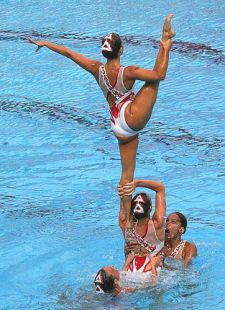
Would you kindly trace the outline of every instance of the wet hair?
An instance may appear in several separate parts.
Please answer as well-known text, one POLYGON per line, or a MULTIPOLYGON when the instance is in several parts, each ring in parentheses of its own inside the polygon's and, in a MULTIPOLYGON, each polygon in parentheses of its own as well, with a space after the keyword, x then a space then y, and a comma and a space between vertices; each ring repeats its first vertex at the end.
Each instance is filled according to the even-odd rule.
MULTIPOLYGON (((109 51, 103 50, 102 53, 103 56, 108 59, 112 59, 117 58, 119 51, 122 46, 122 41, 120 37, 117 33, 112 33, 112 39, 110 41, 110 45, 112 49, 112 51, 109 51)), ((102 46, 107 38, 105 36, 102 40, 102 46)))
POLYGON ((175 214, 179 217, 181 224, 181 225, 184 229, 184 234, 186 232, 187 224, 187 219, 186 218, 182 213, 178 212, 174 212, 171 214, 175 214))
POLYGON ((112 292, 114 289, 114 280, 115 280, 112 274, 108 274, 103 268, 99 270, 94 280, 95 285, 99 285, 101 289, 105 292, 112 292), (101 281, 95 281, 100 274, 101 281))
POLYGON ((131 207, 132 213, 136 205, 136 202, 135 201, 138 196, 141 196, 144 202, 144 209, 147 211, 149 211, 152 206, 151 198, 146 193, 142 192, 137 194, 132 198, 131 205, 131 207))

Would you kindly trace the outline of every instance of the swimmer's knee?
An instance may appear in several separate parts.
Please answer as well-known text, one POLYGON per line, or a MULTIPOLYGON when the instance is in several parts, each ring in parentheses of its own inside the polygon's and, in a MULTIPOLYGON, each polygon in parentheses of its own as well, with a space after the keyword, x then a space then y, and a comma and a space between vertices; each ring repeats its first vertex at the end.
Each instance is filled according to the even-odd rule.
POLYGON ((117 139, 119 144, 122 145, 128 144, 129 143, 134 140, 137 140, 138 143, 138 139, 139 135, 138 133, 134 135, 129 137, 122 137, 116 136, 117 139))

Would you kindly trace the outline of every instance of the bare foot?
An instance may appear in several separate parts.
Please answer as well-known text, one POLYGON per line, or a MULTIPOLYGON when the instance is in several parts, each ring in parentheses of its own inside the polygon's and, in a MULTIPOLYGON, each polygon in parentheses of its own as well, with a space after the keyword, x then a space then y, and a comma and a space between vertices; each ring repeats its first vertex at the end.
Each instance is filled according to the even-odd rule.
POLYGON ((173 15, 174 14, 168 14, 164 22, 163 27, 162 40, 165 41, 174 37, 176 33, 175 32, 173 28, 171 26, 171 22, 173 15))

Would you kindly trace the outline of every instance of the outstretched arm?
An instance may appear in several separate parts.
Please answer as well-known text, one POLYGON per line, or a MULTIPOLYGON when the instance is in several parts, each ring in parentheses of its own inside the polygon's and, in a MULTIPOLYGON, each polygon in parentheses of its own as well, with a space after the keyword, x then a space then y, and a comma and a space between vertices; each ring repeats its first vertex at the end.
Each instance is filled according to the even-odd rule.
POLYGON ((99 67, 101 64, 101 62, 88 58, 79 53, 73 51, 63 46, 47 41, 37 41, 30 38, 27 38, 28 42, 33 44, 37 46, 36 53, 41 47, 46 47, 51 50, 66 57, 70 59, 76 63, 81 67, 92 74, 96 77, 98 73, 99 67))
POLYGON ((171 21, 173 17, 173 14, 168 14, 165 20, 163 25, 162 38, 161 38, 159 51, 155 63, 153 70, 148 70, 133 66, 127 67, 124 71, 125 78, 132 81, 136 80, 140 80, 148 82, 158 81, 163 80, 165 79, 168 65, 169 57, 169 53, 171 49, 172 45, 172 39, 175 35, 175 32, 171 25, 171 21))

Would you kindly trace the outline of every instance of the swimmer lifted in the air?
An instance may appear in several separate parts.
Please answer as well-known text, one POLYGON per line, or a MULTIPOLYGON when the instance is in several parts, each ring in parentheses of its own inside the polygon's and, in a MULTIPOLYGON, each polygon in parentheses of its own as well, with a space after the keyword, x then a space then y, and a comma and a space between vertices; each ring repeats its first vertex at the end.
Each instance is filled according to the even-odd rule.
MULTIPOLYGON (((162 32, 162 36, 158 53, 153 70, 133 66, 121 67, 120 57, 123 53, 124 48, 119 34, 112 33, 106 36, 102 41, 102 54, 107 60, 104 65, 100 62, 86 57, 81 54, 59 45, 46 41, 36 41, 30 38, 27 40, 31 43, 37 45, 37 52, 41 47, 46 47, 57 53, 69 58, 94 76, 105 96, 109 106, 111 115, 111 124, 112 130, 118 140, 121 158, 122 172, 120 183, 122 186, 132 181, 134 173, 138 143, 138 133, 145 127, 151 116, 158 92, 159 82, 165 79, 169 58, 169 54, 172 44, 172 39, 175 33, 171 26, 171 20, 174 14, 169 14, 165 19, 162 32), (135 96, 133 91, 133 87, 136 80, 144 81, 145 83, 135 96)), ((125 195, 121 198, 125 210, 126 226, 130 228, 130 211, 131 195, 125 195)))

